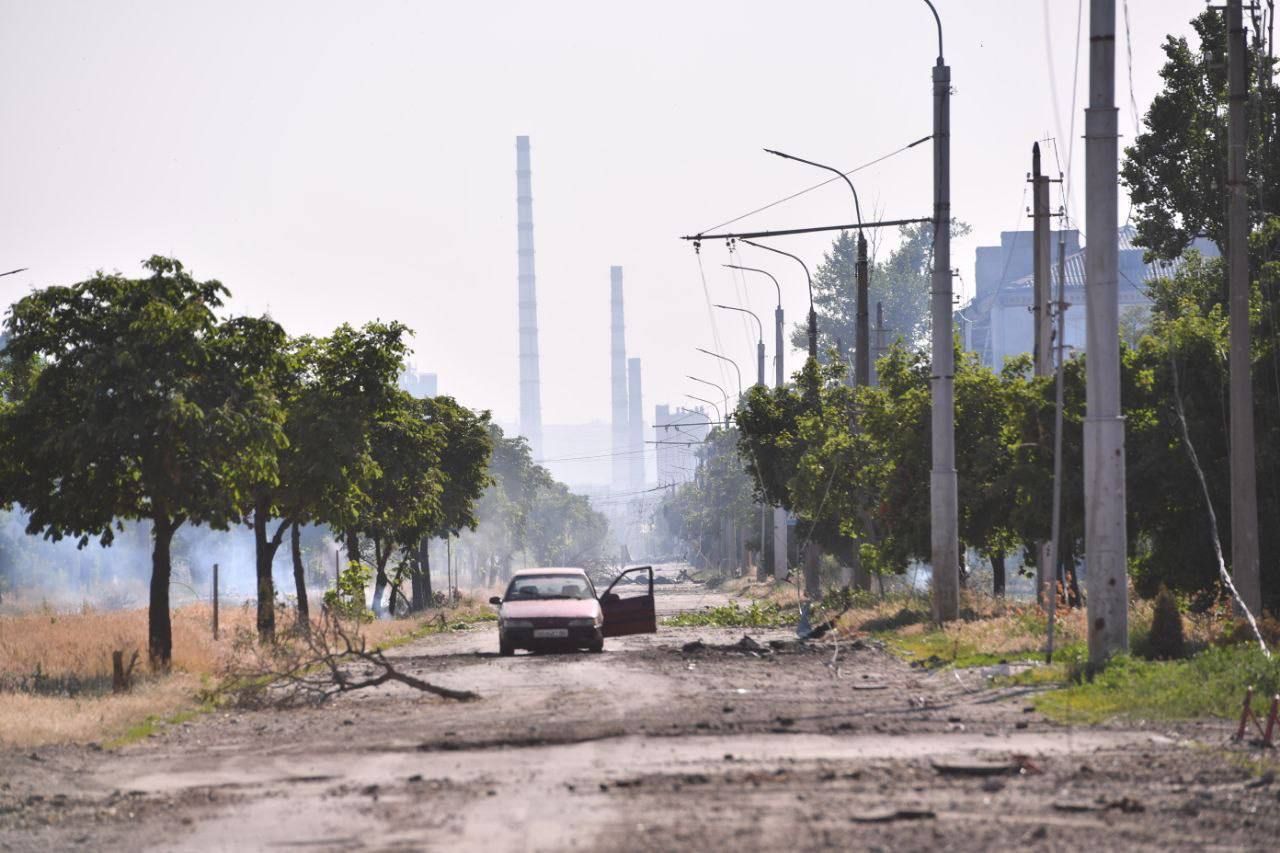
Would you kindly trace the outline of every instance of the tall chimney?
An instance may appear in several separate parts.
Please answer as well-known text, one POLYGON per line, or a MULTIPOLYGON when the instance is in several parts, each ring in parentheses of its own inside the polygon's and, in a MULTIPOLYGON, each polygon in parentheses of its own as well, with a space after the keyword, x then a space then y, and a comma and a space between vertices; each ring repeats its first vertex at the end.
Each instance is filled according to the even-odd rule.
POLYGON ((540 401, 540 379, 534 255, 530 154, 529 136, 517 136, 518 286, 519 325, 520 433, 528 440, 534 459, 542 457, 542 421, 540 401))
POLYGON ((627 362, 628 368, 628 394, 629 416, 628 441, 629 483, 631 492, 645 489, 645 467, 641 374, 641 358, 629 358, 627 362))
POLYGON ((627 371, 623 293, 623 272, 621 266, 612 266, 610 270, 611 282, 611 377, 612 399, 612 484, 614 491, 625 491, 629 478, 629 469, 625 453, 628 448, 629 417, 627 387, 627 371))

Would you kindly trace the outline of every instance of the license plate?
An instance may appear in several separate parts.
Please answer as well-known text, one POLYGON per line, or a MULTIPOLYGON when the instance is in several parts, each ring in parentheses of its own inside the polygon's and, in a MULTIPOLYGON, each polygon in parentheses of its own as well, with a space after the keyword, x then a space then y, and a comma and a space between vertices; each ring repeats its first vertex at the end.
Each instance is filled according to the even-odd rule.
POLYGON ((556 638, 568 638, 568 628, 555 628, 553 629, 534 629, 533 634, 534 638, 543 638, 547 639, 556 638))

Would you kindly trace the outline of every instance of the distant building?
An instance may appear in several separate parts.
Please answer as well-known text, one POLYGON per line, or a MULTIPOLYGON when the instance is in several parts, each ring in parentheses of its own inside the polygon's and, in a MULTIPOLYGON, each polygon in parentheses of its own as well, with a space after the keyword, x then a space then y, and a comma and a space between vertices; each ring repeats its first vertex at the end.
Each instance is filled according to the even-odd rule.
POLYGON ((409 368, 402 373, 400 379, 400 387, 417 398, 431 398, 437 396, 437 374, 422 372, 409 368))
MULTIPOLYGON (((964 347, 979 354, 983 364, 998 370, 1009 357, 1033 351, 1033 248, 1031 231, 1002 232, 999 246, 978 247, 975 268, 975 297, 956 314, 964 347)), ((1051 299, 1057 299, 1059 234, 1065 237, 1065 299, 1068 305, 1063 343, 1069 354, 1085 351, 1086 310, 1085 265, 1088 247, 1081 248, 1079 230, 1051 231, 1051 299)), ((1118 293, 1121 314, 1149 312, 1150 300, 1144 287, 1149 281, 1177 270, 1182 261, 1159 265, 1144 263, 1143 249, 1133 244, 1135 229, 1125 225, 1119 230, 1118 293)), ((1216 245, 1199 238, 1191 246, 1207 256, 1217 257, 1216 245)))
POLYGON ((657 486, 664 487, 691 481, 697 466, 697 450, 707 436, 709 429, 709 418, 703 409, 679 409, 673 413, 668 405, 658 405, 655 409, 654 427, 657 467, 657 486))

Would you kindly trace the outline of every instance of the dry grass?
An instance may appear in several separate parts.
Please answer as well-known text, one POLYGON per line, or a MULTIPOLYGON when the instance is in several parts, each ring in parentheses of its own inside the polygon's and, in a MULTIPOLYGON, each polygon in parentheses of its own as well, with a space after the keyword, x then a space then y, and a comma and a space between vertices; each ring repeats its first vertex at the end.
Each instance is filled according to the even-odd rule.
POLYGON ((186 674, 177 674, 166 678, 147 681, 130 693, 121 695, 102 695, 72 698, 6 692, 0 694, 0 746, 25 748, 56 743, 101 742, 120 737, 150 718, 167 718, 194 707, 194 697, 199 687, 199 679, 186 674))
MULTIPOLYGON (((222 607, 220 614, 220 639, 214 642, 211 628, 212 614, 210 605, 191 604, 172 611, 174 651, 172 675, 155 678, 146 673, 147 610, 96 611, 89 608, 73 614, 45 612, 0 616, 0 745, 25 747, 51 743, 101 741, 117 737, 150 717, 164 717, 195 708, 200 687, 214 683, 233 653, 236 633, 255 630, 256 612, 252 606, 222 607), (136 689, 125 695, 104 694, 111 684, 111 652, 124 650, 126 661, 135 649, 139 654, 136 689), (38 692, 13 689, 15 685, 32 686, 36 672, 41 678, 38 692)), ((492 617, 493 607, 465 599, 457 609, 430 611, 415 618, 377 621, 361 627, 370 648, 396 644, 406 637, 492 617)), ((284 632, 292 622, 292 613, 277 613, 278 630, 284 632)))
MULTIPOLYGON (((1012 658, 1038 655, 1045 647, 1049 614, 1035 603, 994 597, 965 591, 962 598, 962 618, 940 628, 932 623, 927 596, 894 596, 852 609, 839 620, 842 631, 853 634, 878 634, 888 639, 900 652, 915 658, 937 657, 951 663, 982 663, 984 658, 1012 658)), ((1070 608, 1060 604, 1055 615, 1055 648, 1082 647, 1087 641, 1087 617, 1084 608, 1070 608)), ((1229 623, 1223 613, 1210 613, 1197 616, 1184 615, 1184 630, 1189 646, 1202 649, 1217 641, 1229 623)), ((1145 648, 1153 613, 1153 601, 1136 599, 1130 602, 1129 621, 1131 647, 1138 653, 1145 648)))

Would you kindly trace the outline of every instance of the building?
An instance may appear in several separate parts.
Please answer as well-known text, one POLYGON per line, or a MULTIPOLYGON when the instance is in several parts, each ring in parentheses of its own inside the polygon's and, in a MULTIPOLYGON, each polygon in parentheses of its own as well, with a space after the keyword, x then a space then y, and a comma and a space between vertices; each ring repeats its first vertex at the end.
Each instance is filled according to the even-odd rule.
POLYGON ((417 398, 432 398, 438 395, 437 384, 437 374, 433 373, 421 372, 413 368, 408 368, 401 374, 399 383, 401 388, 417 398))
POLYGON ((678 409, 673 413, 668 405, 657 405, 655 409, 654 431, 656 452, 657 487, 666 487, 693 480, 697 465, 697 449, 704 442, 709 431, 710 421, 704 409, 678 409))
MULTIPOLYGON (((957 313, 957 325, 966 349, 978 353, 983 364, 998 370, 1009 357, 1033 351, 1033 231, 1002 232, 999 246, 978 247, 975 268, 975 297, 957 313)), ((1088 247, 1081 247, 1079 230, 1051 231, 1051 296, 1057 298, 1060 237, 1065 239, 1065 300, 1068 305, 1063 346, 1070 352, 1084 352, 1086 319, 1085 261, 1088 247)), ((1127 225, 1120 229, 1118 267, 1119 284, 1118 293, 1122 323, 1126 315, 1140 321, 1150 309, 1150 299, 1144 286, 1156 277, 1176 271, 1182 261, 1167 264, 1146 264, 1143 249, 1133 244, 1135 229, 1127 225)), ((1217 257, 1216 245, 1200 238, 1191 246, 1206 256, 1217 257)))

